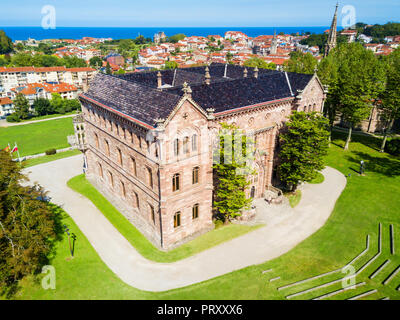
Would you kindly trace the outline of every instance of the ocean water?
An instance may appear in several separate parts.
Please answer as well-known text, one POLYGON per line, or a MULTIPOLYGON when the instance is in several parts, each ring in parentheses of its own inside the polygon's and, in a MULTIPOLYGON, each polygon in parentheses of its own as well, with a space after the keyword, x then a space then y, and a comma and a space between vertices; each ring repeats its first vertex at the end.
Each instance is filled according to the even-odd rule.
POLYGON ((80 39, 85 36, 99 38, 107 38, 120 39, 135 38, 139 35, 152 38, 155 33, 163 30, 168 37, 178 33, 183 33, 188 36, 198 35, 196 36, 219 35, 224 36, 225 32, 230 31, 241 31, 251 37, 262 35, 273 35, 275 30, 278 33, 283 32, 286 34, 307 32, 316 33, 322 33, 330 27, 326 26, 319 26, 317 27, 228 27, 198 27, 194 28, 182 27, 149 27, 145 28, 131 27, 123 28, 115 27, 111 28, 103 27, 59 27, 55 29, 44 29, 40 27, 0 27, 13 40, 26 40, 29 38, 40 40, 45 39, 80 39))

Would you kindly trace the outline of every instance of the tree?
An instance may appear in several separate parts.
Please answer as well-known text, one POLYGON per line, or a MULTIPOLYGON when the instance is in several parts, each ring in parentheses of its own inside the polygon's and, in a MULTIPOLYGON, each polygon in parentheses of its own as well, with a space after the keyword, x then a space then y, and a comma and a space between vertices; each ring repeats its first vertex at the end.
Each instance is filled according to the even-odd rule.
POLYGON ((107 60, 106 69, 106 74, 111 75, 112 74, 112 70, 109 62, 107 60))
POLYGON ((102 67, 103 60, 99 57, 92 57, 89 61, 91 67, 98 69, 98 68, 102 67))
POLYGON ((329 91, 324 105, 324 115, 328 118, 329 122, 330 132, 330 139, 331 139, 334 123, 339 113, 339 100, 340 94, 338 91, 338 81, 339 77, 338 70, 338 63, 333 52, 323 59, 320 63, 318 69, 318 76, 320 80, 324 85, 328 86, 329 91))
POLYGON ((62 65, 66 66, 68 68, 72 68, 87 67, 87 65, 86 61, 75 56, 69 57, 71 56, 67 56, 61 59, 63 64, 62 65))
POLYGON ((297 51, 295 51, 290 53, 290 59, 288 60, 284 63, 284 67, 285 71, 299 73, 309 74, 313 74, 315 71, 318 64, 318 61, 312 54, 308 53, 304 54, 304 53, 297 51))
POLYGON ((328 123, 327 119, 315 112, 311 113, 299 112, 294 111, 286 125, 287 125, 287 131, 281 134, 280 164, 278 169, 280 178, 288 190, 295 191, 299 183, 303 181, 310 181, 316 177, 318 172, 324 168, 324 157, 327 153, 329 142, 329 132, 327 129, 328 123))
POLYGON ((12 161, 10 154, 4 151, 0 151, 0 282, 1 294, 15 286, 24 276, 31 274, 40 270, 42 265, 47 264, 47 255, 51 252, 52 246, 52 240, 56 239, 56 231, 59 226, 57 222, 59 220, 46 202, 39 200, 44 198, 45 193, 41 187, 37 185, 29 186, 22 186, 21 183, 29 180, 21 172, 21 166, 16 162, 12 161))
POLYGON ((51 105, 53 112, 62 114, 66 113, 65 102, 66 100, 63 99, 60 94, 56 93, 52 93, 51 105))
POLYGON ((377 100, 384 88, 385 82, 385 75, 384 68, 371 50, 367 50, 359 43, 352 43, 348 44, 343 44, 333 51, 338 64, 338 85, 333 98, 337 101, 342 118, 348 125, 349 133, 344 148, 347 151, 351 138, 353 126, 358 124, 369 116, 372 108, 373 103, 377 100))
POLYGON ((226 59, 228 63, 231 63, 232 57, 233 59, 233 54, 231 52, 227 52, 226 55, 226 59))
POLYGON ((386 122, 384 133, 384 138, 381 145, 380 152, 384 152, 387 139, 393 127, 394 121, 400 117, 400 53, 400 49, 396 49, 389 57, 386 66, 386 76, 387 78, 385 90, 383 92, 381 98, 381 103, 377 105, 381 115, 381 119, 386 122))
POLYGON ((164 63, 166 64, 165 65, 164 69, 177 69, 179 66, 177 62, 175 61, 168 61, 164 63))
POLYGON ((36 98, 33 104, 33 107, 37 115, 40 116, 46 115, 54 113, 52 107, 52 106, 49 100, 44 98, 36 98))
POLYGON ((18 53, 18 54, 13 55, 11 59, 11 64, 16 67, 20 67, 29 66, 33 65, 32 60, 32 56, 29 54, 22 53, 18 53))
POLYGON ((68 100, 63 100, 63 102, 64 108, 66 112, 70 112, 76 110, 80 110, 81 106, 81 105, 78 99, 70 99, 68 100))
POLYGON ((243 65, 247 67, 254 67, 252 68, 259 67, 257 68, 276 70, 276 65, 273 63, 268 63, 264 60, 260 58, 254 57, 255 58, 251 58, 245 61, 243 65))
POLYGON ((168 37, 168 42, 172 43, 176 43, 180 40, 182 40, 187 36, 184 34, 175 34, 175 35, 168 37))
POLYGON ((4 31, 5 30, 0 30, 0 54, 8 54, 12 52, 13 50, 13 45, 12 40, 8 37, 4 31))
POLYGON ((241 215, 240 211, 244 209, 248 209, 253 199, 246 197, 246 190, 250 183, 247 176, 254 173, 246 162, 246 158, 250 158, 251 154, 247 149, 246 143, 251 143, 246 136, 241 134, 237 127, 222 123, 222 129, 219 133, 219 147, 215 152, 214 156, 221 160, 213 165, 218 182, 215 193, 214 206, 217 210, 218 214, 222 215, 226 223, 231 219, 241 215))
POLYGON ((18 119, 27 119, 29 115, 29 103, 25 96, 21 93, 18 93, 16 97, 13 102, 14 104, 14 112, 18 119))

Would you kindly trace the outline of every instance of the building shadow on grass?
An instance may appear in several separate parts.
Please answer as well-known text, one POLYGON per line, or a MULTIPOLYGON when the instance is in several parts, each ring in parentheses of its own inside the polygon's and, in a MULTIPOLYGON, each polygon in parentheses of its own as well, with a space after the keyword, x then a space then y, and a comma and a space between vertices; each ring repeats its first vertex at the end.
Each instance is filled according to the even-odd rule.
POLYGON ((355 164, 355 165, 349 168, 354 171, 359 172, 360 161, 363 160, 365 163, 365 168, 366 172, 374 172, 385 175, 385 176, 392 177, 400 175, 400 159, 392 158, 393 157, 373 156, 364 152, 354 152, 350 155, 346 156, 347 160, 355 164))

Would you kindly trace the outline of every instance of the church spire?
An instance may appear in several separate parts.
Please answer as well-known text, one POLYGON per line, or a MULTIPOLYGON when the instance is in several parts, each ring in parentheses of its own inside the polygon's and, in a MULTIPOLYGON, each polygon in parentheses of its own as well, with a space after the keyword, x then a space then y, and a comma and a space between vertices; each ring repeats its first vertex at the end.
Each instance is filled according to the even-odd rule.
POLYGON ((340 3, 337 3, 335 12, 330 30, 329 29, 329 34, 327 43, 325 47, 325 52, 324 56, 326 57, 332 49, 336 47, 337 43, 337 15, 339 4, 340 3))

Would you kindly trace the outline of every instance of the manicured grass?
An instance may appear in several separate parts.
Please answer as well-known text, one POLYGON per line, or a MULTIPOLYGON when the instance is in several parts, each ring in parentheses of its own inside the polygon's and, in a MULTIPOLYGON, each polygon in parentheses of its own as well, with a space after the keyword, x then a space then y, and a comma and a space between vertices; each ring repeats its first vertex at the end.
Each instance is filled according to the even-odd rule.
POLYGON ((256 229, 264 225, 248 226, 232 224, 215 229, 177 248, 167 252, 161 251, 156 248, 99 192, 93 187, 83 174, 70 179, 67 184, 70 188, 90 199, 95 205, 104 215, 119 231, 131 244, 140 253, 146 258, 158 262, 172 262, 183 259, 197 253, 256 229))
POLYGON ((25 125, 0 128, 0 148, 2 149, 6 147, 9 143, 12 148, 15 142, 17 143, 19 150, 21 156, 32 155, 42 153, 51 148, 60 149, 68 147, 67 136, 74 134, 74 131, 72 123, 72 118, 64 118, 25 125))
POLYGON ((32 159, 27 160, 23 162, 24 167, 29 167, 57 160, 69 157, 80 154, 81 153, 79 150, 75 149, 74 150, 70 150, 54 154, 55 155, 47 155, 40 157, 32 159))
POLYGON ((302 195, 301 190, 297 190, 294 192, 287 193, 284 195, 288 198, 290 206, 293 208, 297 206, 299 204, 302 195))
MULTIPOLYGON (((277 291, 277 287, 340 268, 365 249, 365 236, 371 234, 371 251, 358 263, 356 267, 366 262, 376 252, 378 227, 379 222, 384 223, 383 240, 387 244, 388 234, 387 224, 392 224, 397 231, 396 248, 398 254, 400 246, 400 218, 399 214, 400 200, 400 159, 379 152, 368 146, 376 144, 373 140, 365 141, 366 146, 356 139, 351 143, 349 152, 341 149, 344 143, 341 135, 335 134, 332 145, 326 158, 328 165, 337 169, 348 177, 347 185, 326 224, 314 234, 286 254, 257 266, 252 266, 191 286, 162 293, 147 293, 128 286, 115 276, 104 264, 79 230, 70 219, 66 217, 70 229, 78 236, 76 258, 67 262, 68 247, 66 238, 59 245, 59 249, 52 263, 58 272, 57 289, 45 291, 40 286, 32 281, 24 282, 22 292, 15 298, 24 299, 284 299, 287 294, 296 290, 277 291), (361 158, 366 162, 366 176, 359 176, 355 171, 361 158), (268 280, 278 276, 282 279, 272 282, 268 280), (262 270, 274 269, 263 275, 262 270)), ((400 282, 400 274, 389 285, 384 287, 381 282, 395 266, 400 264, 399 255, 390 257, 393 261, 387 271, 374 281, 368 281, 367 287, 349 291, 333 298, 343 299, 359 293, 363 289, 377 288, 379 292, 370 298, 376 299, 387 296, 393 299, 400 299, 400 292, 394 289, 400 282)), ((381 258, 366 270, 364 275, 357 277, 357 282, 362 281, 382 262, 381 258)), ((315 297, 322 292, 316 292, 314 296, 311 294, 298 297, 304 299, 315 297)), ((323 284, 323 279, 313 280, 313 285, 323 284)), ((339 282, 339 288, 334 286, 328 288, 325 292, 341 288, 339 282)), ((295 290, 305 289, 305 285, 299 287, 295 290)), ((385 243, 383 250, 388 250, 385 243)))
POLYGON ((318 172, 317 177, 312 180, 307 183, 314 184, 319 184, 323 182, 325 178, 324 177, 322 173, 318 172))

